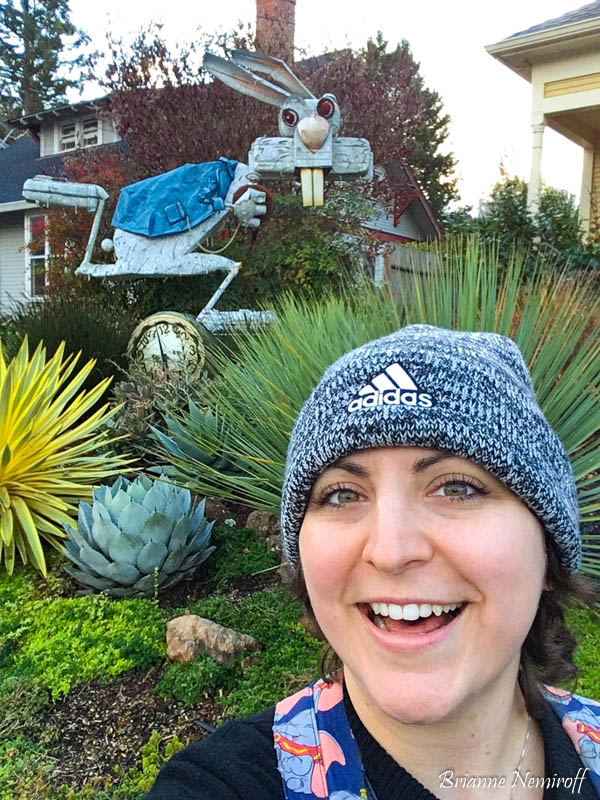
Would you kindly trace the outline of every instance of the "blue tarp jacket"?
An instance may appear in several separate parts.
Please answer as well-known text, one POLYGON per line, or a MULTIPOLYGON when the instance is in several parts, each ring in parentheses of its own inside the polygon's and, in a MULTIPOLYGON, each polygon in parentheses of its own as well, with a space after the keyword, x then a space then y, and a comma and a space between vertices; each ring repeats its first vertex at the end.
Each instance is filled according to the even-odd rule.
POLYGON ((200 164, 186 164, 176 169, 132 184, 122 189, 112 221, 113 227, 150 237, 183 232, 193 228, 224 207, 224 201, 236 170, 238 161, 222 158, 217 161, 200 164))

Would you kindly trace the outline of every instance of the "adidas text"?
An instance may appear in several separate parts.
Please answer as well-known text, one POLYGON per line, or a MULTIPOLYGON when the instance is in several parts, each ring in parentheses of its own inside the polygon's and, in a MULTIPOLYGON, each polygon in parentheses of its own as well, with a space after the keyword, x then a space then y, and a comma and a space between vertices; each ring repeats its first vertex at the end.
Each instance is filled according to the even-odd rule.
POLYGON ((348 412, 353 412, 362 408, 366 408, 389 405, 404 405, 410 407, 430 408, 433 404, 431 394, 414 391, 402 391, 398 389, 374 392, 363 397, 358 397, 352 400, 348 406, 348 412))

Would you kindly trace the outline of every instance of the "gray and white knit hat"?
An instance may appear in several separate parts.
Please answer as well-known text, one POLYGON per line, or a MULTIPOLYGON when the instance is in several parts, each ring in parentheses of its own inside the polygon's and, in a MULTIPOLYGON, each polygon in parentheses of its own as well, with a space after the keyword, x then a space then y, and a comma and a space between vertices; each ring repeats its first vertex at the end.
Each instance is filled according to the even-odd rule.
POLYGON ((304 405, 296 421, 289 444, 282 495, 281 530, 283 549, 290 566, 298 566, 298 537, 312 485, 323 470, 339 458, 358 450, 382 446, 414 445, 446 450, 479 464, 511 489, 533 512, 556 543, 562 568, 569 574, 577 571, 581 562, 581 546, 576 488, 568 455, 537 404, 531 378, 520 351, 510 338, 487 332, 457 332, 426 325, 411 325, 348 352, 329 367, 304 405))

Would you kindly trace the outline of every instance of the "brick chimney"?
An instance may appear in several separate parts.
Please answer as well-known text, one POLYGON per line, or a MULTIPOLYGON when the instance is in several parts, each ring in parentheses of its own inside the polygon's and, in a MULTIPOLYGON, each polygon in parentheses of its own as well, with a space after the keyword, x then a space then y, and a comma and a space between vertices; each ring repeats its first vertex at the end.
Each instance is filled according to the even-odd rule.
POLYGON ((256 47, 258 51, 284 60, 287 64, 292 65, 294 60, 295 4, 297 0, 257 0, 256 47))

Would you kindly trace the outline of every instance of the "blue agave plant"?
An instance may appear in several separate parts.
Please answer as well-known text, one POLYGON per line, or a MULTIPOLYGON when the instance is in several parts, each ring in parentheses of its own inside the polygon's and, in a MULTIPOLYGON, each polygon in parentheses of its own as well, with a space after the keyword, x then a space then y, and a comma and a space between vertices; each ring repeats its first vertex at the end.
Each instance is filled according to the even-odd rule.
POLYGON ((120 476, 112 486, 103 485, 93 491, 93 503, 82 502, 79 506, 77 530, 65 525, 67 538, 63 552, 74 563, 64 569, 86 589, 81 594, 100 592, 117 597, 148 597, 159 591, 172 587, 183 579, 190 578, 198 567, 215 550, 214 546, 208 546, 214 522, 207 522, 204 517, 205 501, 193 502, 189 491, 164 482, 141 476, 132 482, 120 476))

